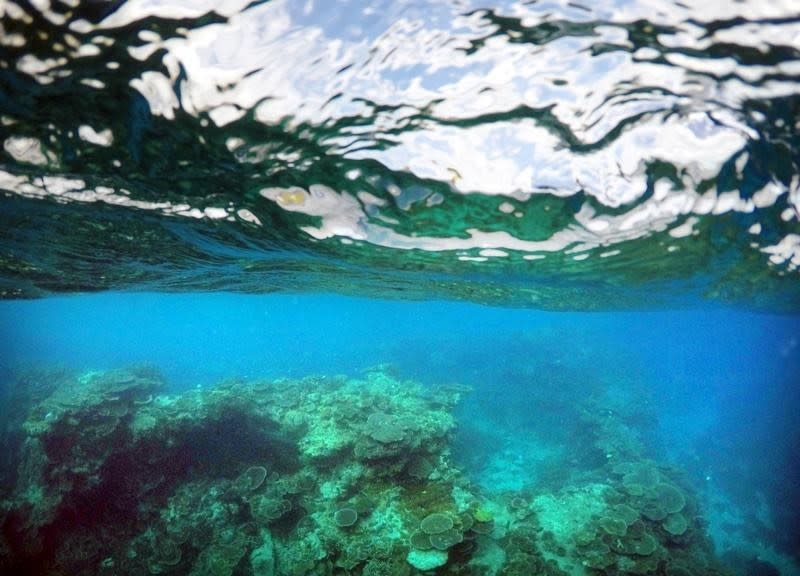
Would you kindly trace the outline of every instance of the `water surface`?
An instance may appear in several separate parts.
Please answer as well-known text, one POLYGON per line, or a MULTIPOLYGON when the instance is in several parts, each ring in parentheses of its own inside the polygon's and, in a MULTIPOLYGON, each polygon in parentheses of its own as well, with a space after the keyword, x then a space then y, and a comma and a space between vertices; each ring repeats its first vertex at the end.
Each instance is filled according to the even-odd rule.
POLYGON ((406 298, 450 298, 551 309, 589 309, 678 305, 694 297, 771 310, 797 310, 798 224, 798 18, 791 2, 611 2, 593 6, 569 2, 231 2, 175 3, 138 1, 3 5, 0 85, 3 147, 0 158, 3 226, 2 293, 7 297, 31 297, 60 292, 124 289, 171 291, 224 290, 255 292, 321 290, 406 298))

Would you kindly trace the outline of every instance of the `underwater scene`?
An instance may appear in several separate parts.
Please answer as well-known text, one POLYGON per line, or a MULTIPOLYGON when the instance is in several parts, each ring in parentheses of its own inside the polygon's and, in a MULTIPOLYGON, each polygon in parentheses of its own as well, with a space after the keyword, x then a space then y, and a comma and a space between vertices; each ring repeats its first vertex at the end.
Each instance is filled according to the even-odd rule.
POLYGON ((800 576, 800 6, 792 0, 495 0, 0 0, 0 574, 16 576, 800 576))

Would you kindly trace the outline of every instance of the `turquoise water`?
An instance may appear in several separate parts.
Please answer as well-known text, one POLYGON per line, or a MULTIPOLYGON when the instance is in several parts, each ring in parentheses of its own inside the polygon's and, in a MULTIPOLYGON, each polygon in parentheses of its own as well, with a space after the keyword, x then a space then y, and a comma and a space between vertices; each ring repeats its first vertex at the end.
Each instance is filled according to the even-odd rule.
POLYGON ((800 574, 800 282, 800 19, 792 2, 535 2, 221 1, 0 2, 0 510, 0 573, 20 575, 365 576, 459 575, 464 576, 794 576, 800 574))

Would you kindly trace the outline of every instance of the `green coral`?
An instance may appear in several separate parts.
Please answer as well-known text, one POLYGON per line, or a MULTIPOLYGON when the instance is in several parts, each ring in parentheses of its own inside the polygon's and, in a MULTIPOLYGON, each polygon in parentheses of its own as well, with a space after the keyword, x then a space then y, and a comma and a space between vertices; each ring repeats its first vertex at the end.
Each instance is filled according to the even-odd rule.
POLYGON ((432 513, 424 518, 420 523, 420 529, 427 534, 435 534, 444 532, 451 529, 454 524, 452 517, 450 515, 441 513, 432 513))
POLYGON ((358 512, 353 508, 346 507, 338 509, 334 514, 334 520, 337 526, 345 528, 353 526, 356 522, 358 518, 358 512))
POLYGON ((259 546, 253 549, 250 555, 249 560, 251 571, 255 576, 275 576, 275 554, 273 538, 269 531, 262 530, 259 537, 260 541, 259 546))
POLYGON ((598 522, 599 526, 607 533, 613 536, 624 536, 627 531, 627 525, 624 520, 608 516, 604 516, 598 522))
POLYGON ((476 522, 482 522, 484 523, 493 521, 494 517, 491 511, 483 507, 478 507, 473 513, 473 517, 476 522))
POLYGON ((248 546, 248 539, 240 533, 230 533, 225 537, 216 539, 201 551, 190 571, 188 576, 230 576, 247 552, 248 546))
POLYGON ((662 523, 662 527, 669 533, 674 536, 679 536, 685 533, 688 528, 688 523, 685 517, 679 513, 675 513, 669 515, 662 523))
POLYGON ((428 550, 424 550, 414 549, 409 552, 406 558, 409 564, 420 571, 427 571, 435 569, 445 565, 448 560, 448 552, 434 549, 428 550))
POLYGON ((267 471, 265 467, 261 466, 250 466, 236 479, 234 487, 236 490, 243 494, 247 494, 256 490, 262 485, 267 477, 267 471))
POLYGON ((452 528, 441 532, 429 535, 430 542, 433 548, 440 550, 446 550, 462 542, 464 537, 461 531, 452 528))

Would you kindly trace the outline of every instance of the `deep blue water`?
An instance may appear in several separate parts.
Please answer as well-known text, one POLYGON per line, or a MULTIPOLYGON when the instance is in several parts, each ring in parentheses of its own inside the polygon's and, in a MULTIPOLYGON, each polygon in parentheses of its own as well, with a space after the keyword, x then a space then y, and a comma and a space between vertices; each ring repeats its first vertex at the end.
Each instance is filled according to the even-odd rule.
POLYGON ((175 390, 211 385, 227 377, 245 378, 345 374, 355 374, 378 363, 391 363, 399 374, 432 385, 453 381, 474 387, 461 408, 457 458, 475 482, 485 484, 487 490, 514 488, 525 483, 513 474, 538 475, 547 464, 539 451, 564 446, 575 415, 569 405, 599 388, 625 405, 638 402, 647 418, 640 426, 653 456, 685 469, 701 493, 711 532, 722 553, 732 547, 748 555, 784 554, 784 573, 792 574, 789 556, 798 550, 800 479, 795 450, 800 441, 800 319, 795 316, 762 314, 717 308, 614 313, 553 313, 448 302, 392 302, 325 295, 279 296, 108 294, 5 303, 0 305, 3 375, 7 384, 11 370, 26 365, 57 363, 81 370, 111 368, 138 362, 154 362, 175 390))

